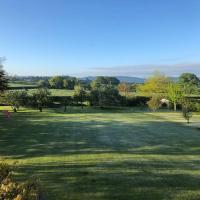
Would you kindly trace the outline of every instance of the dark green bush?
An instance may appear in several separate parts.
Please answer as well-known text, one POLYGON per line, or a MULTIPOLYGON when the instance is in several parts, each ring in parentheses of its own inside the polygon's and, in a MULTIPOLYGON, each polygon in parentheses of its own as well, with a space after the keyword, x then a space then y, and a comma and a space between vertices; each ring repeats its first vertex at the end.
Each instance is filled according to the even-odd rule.
POLYGON ((134 96, 132 97, 127 97, 126 100, 126 106, 135 106, 133 107, 142 106, 146 106, 148 101, 151 99, 149 97, 141 96, 134 96))

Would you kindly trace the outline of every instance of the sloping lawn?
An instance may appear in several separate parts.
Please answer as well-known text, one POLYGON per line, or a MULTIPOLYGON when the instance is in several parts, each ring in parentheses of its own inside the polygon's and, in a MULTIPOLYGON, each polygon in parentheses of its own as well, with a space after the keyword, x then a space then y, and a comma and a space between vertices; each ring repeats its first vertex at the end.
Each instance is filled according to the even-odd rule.
MULTIPOLYGON (((12 113, 12 119, 7 119, 0 113, 0 157, 10 163, 17 161, 17 172, 15 176, 17 179, 22 180, 33 175, 39 177, 44 188, 47 192, 48 199, 57 200, 134 200, 155 200, 159 199, 180 200, 195 200, 200 199, 200 130, 196 127, 187 126, 179 113, 168 112, 152 113, 130 110, 131 109, 112 111, 86 108, 83 112, 80 108, 70 109, 66 114, 59 110, 48 110, 42 113, 27 110, 17 113, 12 113)), ((195 123, 200 121, 200 115, 194 115, 195 123)))

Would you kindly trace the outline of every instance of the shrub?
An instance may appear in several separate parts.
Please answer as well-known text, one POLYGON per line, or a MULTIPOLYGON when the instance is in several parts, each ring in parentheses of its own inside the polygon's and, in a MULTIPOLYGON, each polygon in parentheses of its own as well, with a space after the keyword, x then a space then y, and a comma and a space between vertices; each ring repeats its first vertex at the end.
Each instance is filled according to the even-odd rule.
POLYGON ((41 191, 39 182, 34 178, 30 179, 23 183, 19 183, 15 182, 12 178, 12 173, 14 169, 14 167, 5 163, 0 163, 0 199, 7 200, 38 200, 42 199, 42 193, 41 191))
POLYGON ((23 90, 22 91, 18 91, 17 90, 13 91, 9 91, 5 93, 5 99, 7 103, 7 104, 11 105, 14 112, 17 112, 17 108, 18 110, 20 106, 24 106, 28 104, 27 103, 28 96, 27 92, 23 90))
POLYGON ((189 121, 192 116, 193 104, 192 102, 187 99, 184 99, 182 103, 182 110, 183 116, 187 121, 188 124, 191 122, 189 121))
POLYGON ((47 106, 50 101, 49 95, 50 97, 50 91, 46 88, 40 88, 34 93, 33 94, 33 101, 38 104, 38 107, 40 111, 41 113, 43 109, 43 107, 47 106))
POLYGON ((128 106, 136 106, 134 107, 141 106, 145 106, 150 99, 149 97, 141 96, 134 96, 132 97, 128 97, 127 96, 125 105, 128 106))
POLYGON ((154 112, 159 109, 159 108, 161 105, 160 98, 156 96, 153 96, 147 103, 150 110, 152 110, 154 112))

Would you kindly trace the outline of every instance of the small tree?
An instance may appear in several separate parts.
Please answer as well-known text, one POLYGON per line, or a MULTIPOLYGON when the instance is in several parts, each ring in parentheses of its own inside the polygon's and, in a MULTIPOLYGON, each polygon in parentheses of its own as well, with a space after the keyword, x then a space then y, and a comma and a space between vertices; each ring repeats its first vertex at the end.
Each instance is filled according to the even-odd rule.
POLYGON ((192 109, 193 105, 192 104, 188 99, 184 99, 182 103, 182 112, 183 116, 187 121, 188 125, 190 123, 190 119, 192 116, 192 109))
POLYGON ((121 97, 118 90, 113 86, 107 85, 105 85, 98 88, 95 88, 91 90, 89 97, 90 104, 94 106, 99 106, 103 108, 104 107, 111 106, 115 106, 120 105, 122 97, 121 99, 121 97))
POLYGON ((153 96, 147 103, 148 106, 150 110, 152 110, 154 112, 159 109, 161 105, 160 98, 157 96, 153 96))
POLYGON ((64 106, 64 112, 68 111, 67 110, 67 106, 70 105, 70 104, 72 100, 70 96, 66 96, 62 98, 62 103, 64 106))
POLYGON ((184 95, 184 94, 179 85, 180 84, 174 83, 169 83, 167 89, 167 98, 173 103, 174 107, 174 111, 176 111, 177 103, 180 102, 184 95))
POLYGON ((48 80, 39 80, 37 84, 39 86, 37 87, 44 88, 48 88, 50 86, 48 80))
POLYGON ((59 89, 63 88, 63 77, 59 76, 55 76, 49 79, 49 84, 52 88, 59 89))
POLYGON ((83 102, 86 100, 87 94, 84 88, 79 85, 78 85, 74 87, 76 88, 75 89, 74 96, 73 95, 74 99, 78 102, 76 103, 80 102, 81 104, 82 110, 83 108, 83 102))
POLYGON ((91 82, 91 86, 94 90, 94 88, 98 88, 104 85, 109 85, 116 86, 121 82, 115 77, 99 76, 97 77, 96 78, 96 79, 91 82))
POLYGON ((25 106, 27 102, 28 96, 27 92, 25 91, 9 91, 7 92, 6 92, 5 96, 6 102, 10 105, 11 105, 12 108, 14 112, 18 112, 16 111, 18 110, 20 106, 25 106))
POLYGON ((78 84, 78 80, 77 79, 72 77, 67 77, 69 78, 65 78, 63 81, 63 87, 70 90, 74 90, 75 85, 78 84))
POLYGON ((39 111, 41 112, 43 111, 43 107, 46 106, 49 101, 49 99, 50 93, 48 89, 44 88, 39 88, 33 95, 33 97, 36 102, 38 106, 39 111))

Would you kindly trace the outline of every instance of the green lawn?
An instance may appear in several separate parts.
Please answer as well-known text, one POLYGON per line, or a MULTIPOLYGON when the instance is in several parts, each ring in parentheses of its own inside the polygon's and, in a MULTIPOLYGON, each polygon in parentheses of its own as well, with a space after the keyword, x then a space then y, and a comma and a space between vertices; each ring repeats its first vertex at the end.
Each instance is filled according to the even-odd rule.
POLYGON ((70 108, 69 113, 64 113, 60 110, 49 110, 42 113, 25 110, 18 113, 13 113, 12 119, 5 119, 0 112, 0 156, 8 162, 18 161, 16 178, 22 180, 29 176, 34 175, 39 176, 44 188, 47 192, 48 199, 57 200, 140 200, 155 200, 159 199, 172 200, 195 200, 200 199, 200 130, 197 125, 200 120, 200 115, 194 115, 193 121, 195 126, 187 126, 182 118, 180 113, 169 112, 167 113, 163 112, 151 113, 130 109, 110 111, 87 108, 83 111, 79 108, 70 108))

